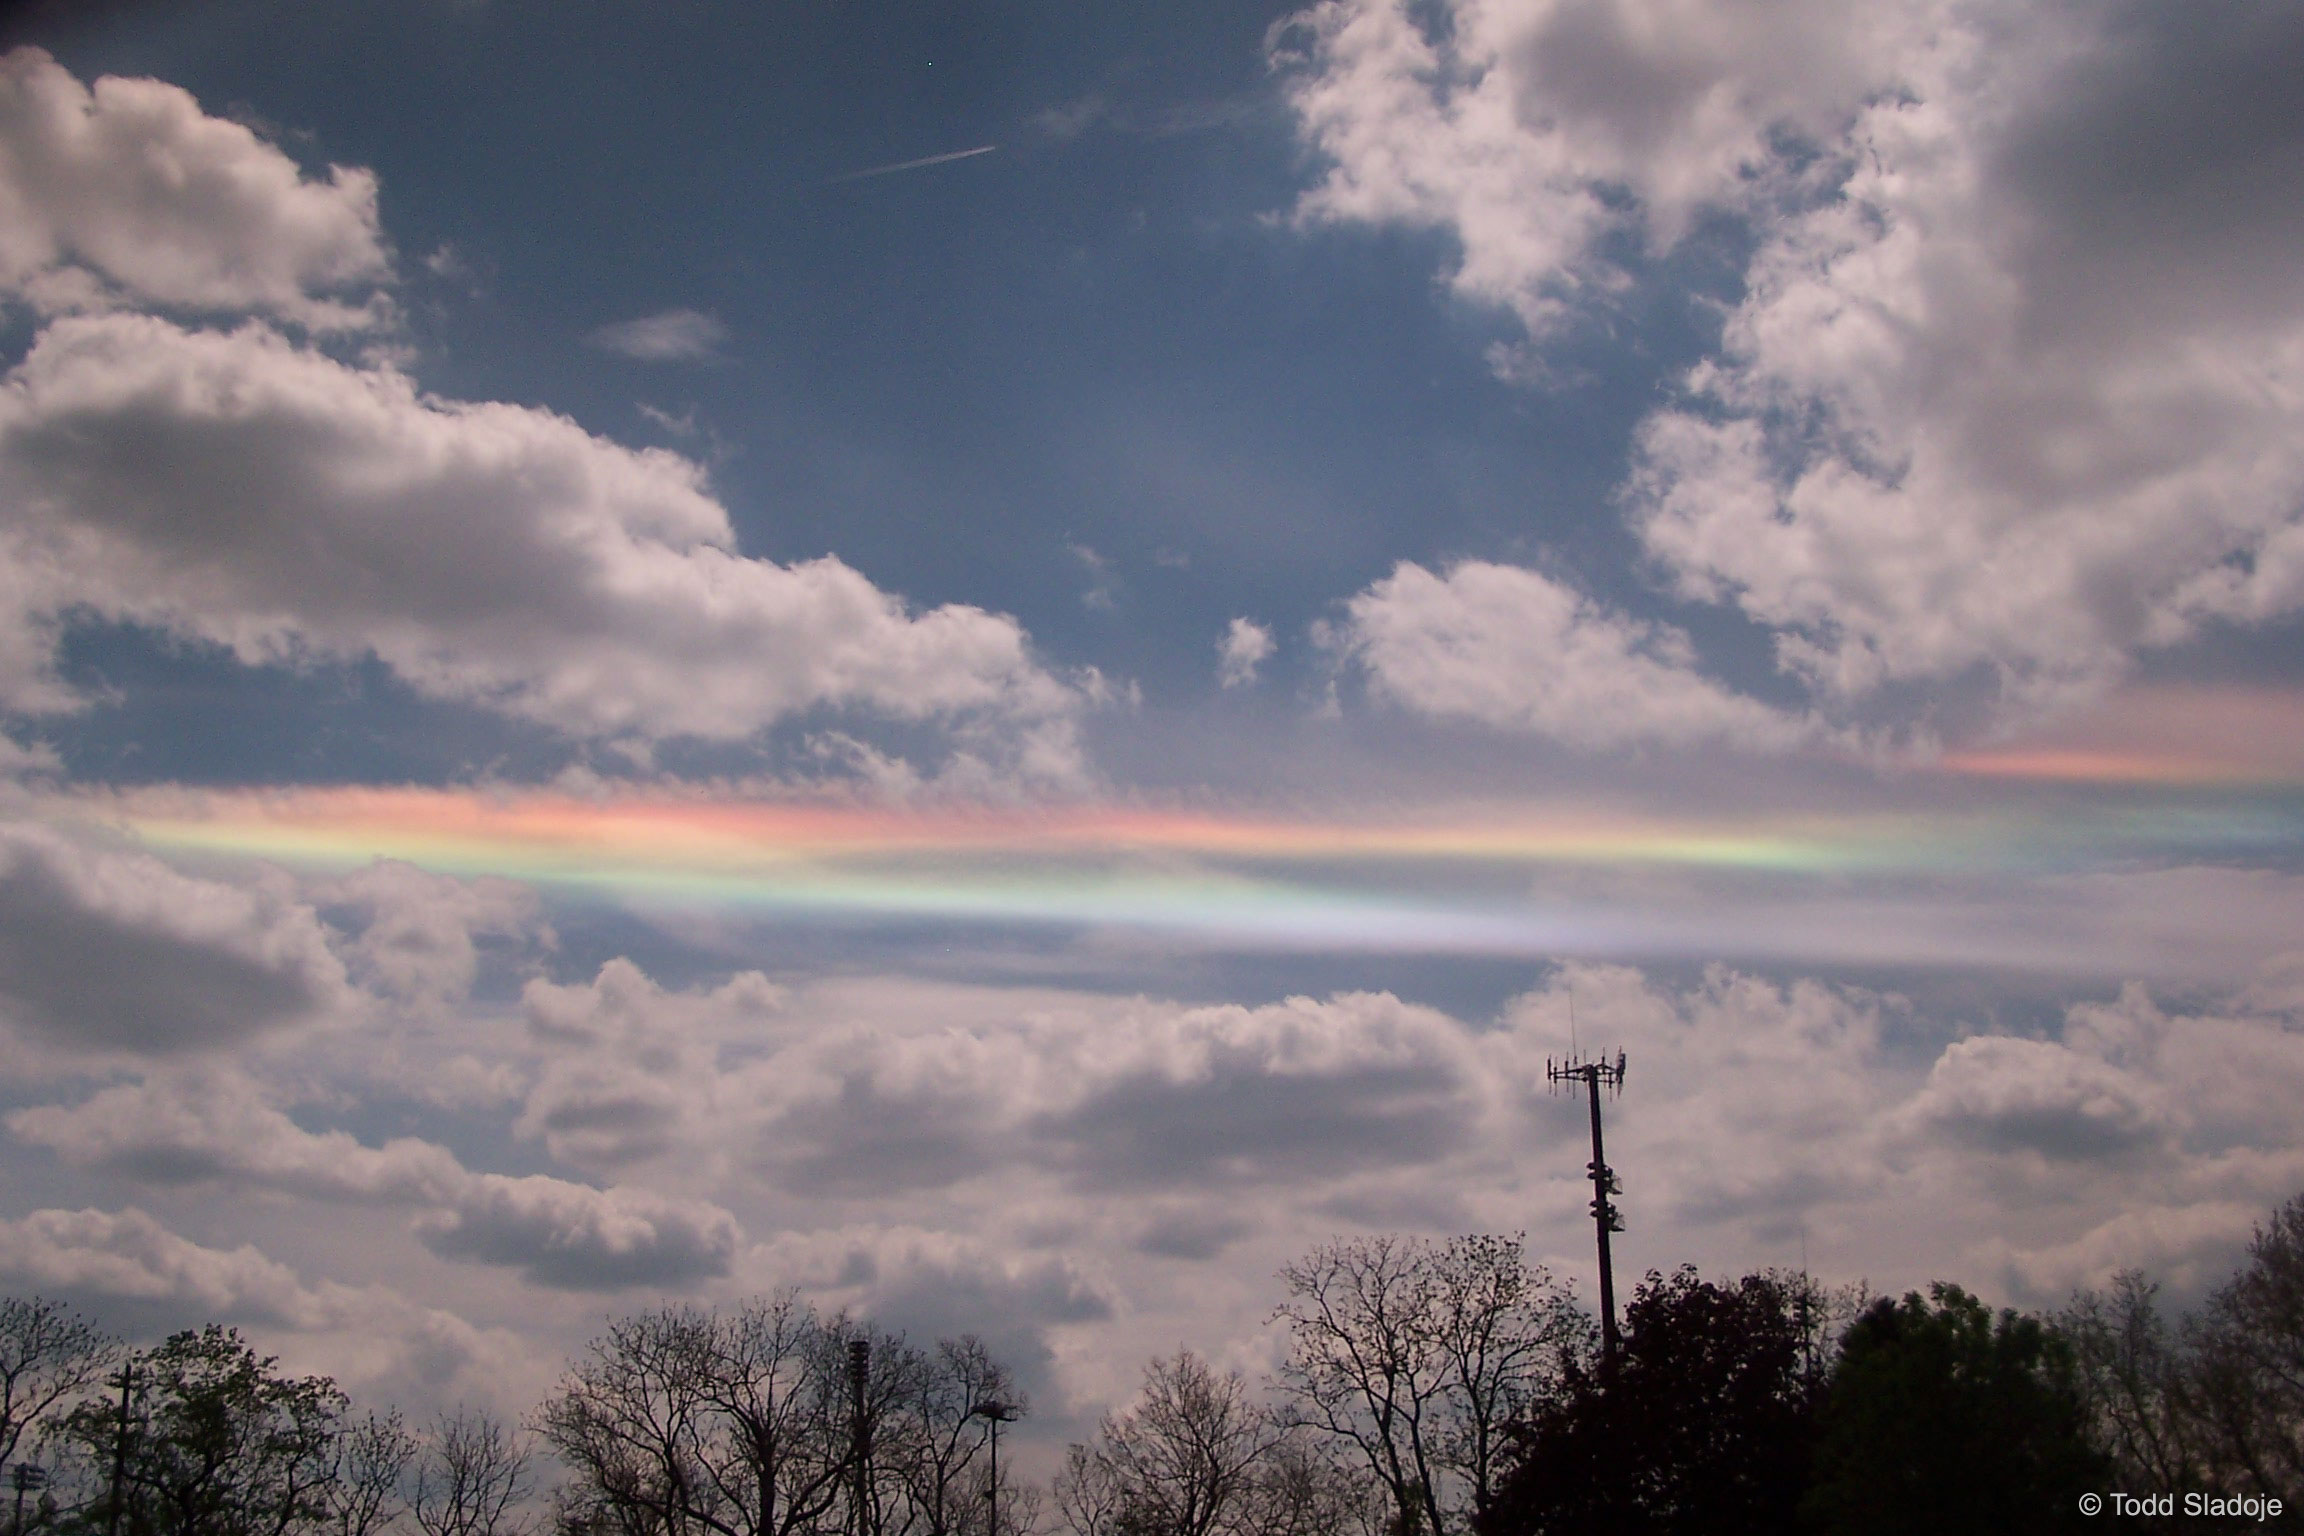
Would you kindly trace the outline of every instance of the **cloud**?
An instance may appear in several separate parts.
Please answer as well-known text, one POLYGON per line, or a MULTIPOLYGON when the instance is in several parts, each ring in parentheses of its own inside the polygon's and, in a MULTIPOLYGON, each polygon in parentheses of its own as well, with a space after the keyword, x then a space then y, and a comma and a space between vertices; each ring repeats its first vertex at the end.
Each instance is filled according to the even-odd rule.
POLYGON ((1271 657, 1276 647, 1270 629, 1244 617, 1233 619, 1217 645, 1219 684, 1226 689, 1252 684, 1262 663, 1271 657))
MULTIPOLYGON (((377 658, 422 694, 500 710, 578 736, 745 738, 799 711, 838 707, 902 721, 943 723, 958 746, 1035 783, 1077 774, 1076 691, 1041 668, 1015 620, 954 604, 918 614, 833 557, 788 566, 738 555, 728 518, 694 463, 662 450, 626 450, 540 409, 434 400, 392 368, 346 366, 255 324, 227 334, 189 331, 145 316, 63 319, 46 330, 0 392, 0 483, 22 511, 6 542, 22 564, 15 632, 54 634, 65 612, 88 612, 223 646, 247 663, 377 658)), ((54 694, 52 677, 19 671, 3 683, 21 708, 54 694)))
POLYGON ((416 1229, 425 1244, 443 1256, 517 1268, 537 1283, 563 1289, 609 1289, 638 1284, 680 1286, 726 1272, 739 1235, 732 1215, 713 1205, 630 1188, 599 1189, 545 1176, 514 1177, 469 1171, 445 1148, 410 1137, 369 1148, 344 1132, 309 1133, 263 1100, 254 1085, 231 1074, 210 1072, 106 1088, 75 1107, 39 1106, 13 1112, 7 1124, 17 1140, 49 1147, 72 1164, 118 1172, 159 1184, 208 1181, 275 1190, 313 1200, 413 1206, 421 1211, 416 1229))
POLYGON ((1345 655, 1360 664, 1377 696, 1419 713, 1537 735, 1588 749, 1715 740, 1763 751, 1796 745, 1808 732, 1799 720, 1703 677, 1684 633, 1613 612, 1537 571, 1467 560, 1439 576, 1410 561, 1347 602, 1347 620, 1329 634, 1345 655))
POLYGON ((467 880, 429 873, 401 860, 380 860, 366 868, 313 886, 308 894, 316 904, 360 918, 358 936, 343 946, 355 979, 403 1001, 442 1006, 468 997, 479 971, 481 938, 550 941, 536 893, 527 886, 494 876, 467 880))
POLYGON ((591 346, 635 360, 653 362, 701 360, 715 355, 727 336, 724 326, 712 316, 688 309, 676 309, 599 327, 586 338, 591 346))
POLYGON ((1646 551, 1689 599, 1733 605, 1776 633, 1780 663, 1838 709, 1926 707, 1946 689, 1983 687, 2011 717, 2106 687, 2145 651, 2181 644, 2216 624, 2278 621, 2304 605, 2304 408, 2289 382, 2304 351, 2304 280, 2290 260, 2304 200, 2304 140, 2288 85, 2304 48, 2304 18, 2288 7, 2191 7, 2145 0, 2104 7, 1698 5, 1659 0, 1454 0, 1431 14, 1392 0, 1334 0, 1299 17, 1288 85, 1302 133, 1328 164, 1299 209, 1306 221, 1419 223, 1457 237, 1457 291, 1513 310, 1539 341, 1630 278, 1613 257, 1630 237, 1660 251, 1707 212, 1741 222, 1753 251, 1719 348, 1640 429, 1622 504, 1646 551))
POLYGON ((46 1042, 84 1051, 124 1050, 159 1055, 191 1052, 237 1043, 262 1032, 327 1017, 349 1006, 354 995, 312 909, 266 886, 246 888, 180 874, 149 855, 87 848, 43 827, 0 824, 0 1017, 46 1042))
POLYGON ((89 89, 39 49, 19 48, 0 57, 0 290, 48 313, 128 302, 197 311, 264 312, 314 328, 351 328, 375 323, 377 307, 322 297, 385 284, 391 275, 377 222, 377 184, 368 171, 333 166, 324 180, 309 179, 289 157, 238 123, 207 116, 187 91, 154 80, 103 77, 89 89))
POLYGON ((175 1233, 145 1211, 131 1207, 118 1211, 46 1209, 0 1223, 0 1281, 11 1289, 56 1295, 131 1333, 152 1333, 219 1320, 293 1331, 285 1352, 290 1370, 315 1369, 408 1408, 423 1402, 489 1401, 513 1413, 529 1404, 506 1388, 537 1373, 523 1343, 504 1329, 479 1329, 452 1313, 415 1304, 385 1286, 306 1283, 292 1270, 247 1243, 231 1249, 205 1247, 175 1233))

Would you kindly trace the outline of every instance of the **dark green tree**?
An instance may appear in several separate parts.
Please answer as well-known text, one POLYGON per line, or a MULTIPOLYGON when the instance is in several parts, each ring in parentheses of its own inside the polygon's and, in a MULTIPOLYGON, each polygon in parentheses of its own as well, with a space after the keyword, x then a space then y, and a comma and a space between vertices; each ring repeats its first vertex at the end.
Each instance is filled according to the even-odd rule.
MULTIPOLYGON (((123 1529, 139 1536, 288 1536, 332 1522, 339 1469, 339 1430, 348 1402, 326 1377, 289 1378, 275 1373, 276 1358, 261 1357, 232 1329, 212 1324, 201 1330, 181 1332, 130 1360, 139 1399, 124 1435, 116 1404, 101 1397, 81 1403, 66 1420, 66 1432, 92 1467, 110 1469, 117 1455, 124 1488, 123 1529)), ((94 1510, 92 1524, 101 1529, 108 1511, 94 1510)))
POLYGON ((1691 1267, 1666 1278, 1651 1270, 1626 1309, 1620 1354, 1611 1375, 1575 1369, 1567 1392, 1518 1426, 1509 1471, 1479 1526, 1482 1536, 1638 1536, 1642 1533, 1773 1536, 1790 1528, 1806 1481, 1818 1388, 1807 1345, 1817 1297, 1804 1277, 1752 1275, 1725 1287, 1702 1281, 1691 1267))
POLYGON ((1803 1510, 1815 1529, 1833 1536, 1930 1536, 1955 1530, 1971 1536, 2087 1530, 2078 1497, 2109 1487, 2107 1460, 2089 1444, 2085 1401, 2069 1341, 2037 1318, 1991 1309, 1956 1286, 1937 1283, 1926 1298, 1910 1292, 1899 1302, 1883 1298, 1855 1320, 1844 1338, 1819 1422, 1814 1481, 1803 1510))

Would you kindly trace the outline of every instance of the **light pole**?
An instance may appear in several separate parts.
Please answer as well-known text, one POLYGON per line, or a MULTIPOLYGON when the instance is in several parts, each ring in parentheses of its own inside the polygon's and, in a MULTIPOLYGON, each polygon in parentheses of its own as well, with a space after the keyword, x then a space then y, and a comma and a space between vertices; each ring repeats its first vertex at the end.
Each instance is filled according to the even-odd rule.
POLYGON ((986 1400, 975 1405, 970 1411, 971 1416, 986 1418, 990 1424, 990 1486, 987 1495, 989 1503, 989 1536, 999 1536, 999 1510, 998 1451, 1000 1426, 1021 1416, 1013 1405, 995 1400, 986 1400))

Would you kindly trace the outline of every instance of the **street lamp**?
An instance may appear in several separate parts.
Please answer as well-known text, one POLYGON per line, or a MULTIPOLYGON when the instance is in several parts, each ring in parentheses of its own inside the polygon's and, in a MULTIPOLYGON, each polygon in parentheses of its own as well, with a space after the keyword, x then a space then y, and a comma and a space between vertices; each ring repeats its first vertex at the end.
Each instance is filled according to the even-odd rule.
POLYGON ((969 1416, 985 1418, 990 1422, 990 1486, 987 1497, 990 1502, 989 1519, 989 1536, 998 1536, 998 1499, 999 1495, 998 1466, 999 1429, 1002 1424, 1014 1421, 1021 1416, 1015 1406, 998 1400, 987 1400, 974 1405, 969 1416))

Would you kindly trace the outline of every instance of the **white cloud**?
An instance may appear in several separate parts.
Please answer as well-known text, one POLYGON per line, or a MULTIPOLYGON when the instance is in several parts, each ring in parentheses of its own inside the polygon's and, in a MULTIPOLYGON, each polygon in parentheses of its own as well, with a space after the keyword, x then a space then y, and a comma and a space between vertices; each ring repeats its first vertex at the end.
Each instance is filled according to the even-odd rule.
POLYGON ((691 309, 676 309, 599 327, 587 339, 594 347, 636 360, 653 362, 697 360, 713 356, 726 338, 725 327, 713 317, 691 309))
MULTIPOLYGON (((376 656, 421 693, 503 710, 578 735, 742 739, 796 712, 827 706, 944 725, 961 750, 1030 783, 1077 775, 1076 691, 1041 668, 1014 620, 956 604, 917 614, 833 557, 787 566, 737 554, 730 522, 694 463, 664 451, 623 449, 543 410, 427 398, 396 370, 346 366, 254 324, 228 334, 193 332, 144 316, 60 320, 46 331, 0 392, 0 483, 21 511, 6 543, 32 578, 17 593, 16 632, 51 635, 65 610, 91 612, 217 643, 247 662, 376 656)), ((52 676, 20 671, 3 681, 23 708, 55 693, 52 676)))
POLYGON ((1543 736, 1585 749, 1716 740, 1762 750, 1790 747, 1807 734, 1801 722, 1701 675, 1686 637, 1678 631, 1611 611, 1537 571, 1467 560, 1439 576, 1410 561, 1347 602, 1347 621, 1331 634, 1345 654, 1361 665, 1377 695, 1414 711, 1543 736))
POLYGON ((210 1316, 288 1317, 297 1312, 305 1294, 295 1273, 246 1244, 229 1251, 202 1247, 172 1233, 143 1211, 131 1208, 115 1214, 92 1210, 43 1210, 0 1223, 0 1270, 20 1286, 48 1291, 191 1307, 210 1316))
POLYGON ((267 885, 243 887, 181 874, 148 855, 86 847, 42 827, 0 823, 0 1017, 45 1042, 75 1051, 191 1052, 238 1042, 263 1031, 330 1017, 351 1005, 353 993, 313 909, 267 885))
POLYGON ((325 180, 307 179, 292 159, 240 124, 208 116, 183 89, 150 79, 101 78, 89 89, 38 49, 21 48, 0 57, 0 294, 11 294, 49 312, 128 302, 205 311, 266 312, 319 329, 372 324, 378 309, 319 296, 382 284, 391 274, 377 222, 375 177, 367 171, 332 166, 325 180))
POLYGON ((76 1106, 38 1106, 14 1112, 6 1123, 19 1141, 49 1147, 73 1165, 105 1169, 160 1184, 211 1181, 276 1190, 314 1200, 402 1205, 419 1208, 418 1232, 427 1245, 445 1256, 519 1268, 536 1283, 566 1289, 605 1289, 634 1284, 682 1286, 726 1271, 740 1235, 732 1216, 716 1206, 627 1187, 600 1189, 546 1176, 517 1177, 468 1171, 448 1149, 410 1137, 369 1148, 344 1132, 310 1133, 264 1102, 253 1084, 232 1074, 211 1072, 109 1087, 76 1106))
POLYGON ((1243 617, 1233 619, 1217 645, 1219 684, 1226 689, 1253 684, 1260 665, 1274 654, 1275 646, 1273 636, 1267 627, 1243 617))
POLYGON ((1734 604, 1776 632, 1782 665, 1847 709, 1901 680, 1942 687, 1980 676, 2014 712, 2105 685, 2143 651, 2184 642, 2210 623, 2275 621, 2304 605, 2304 279, 2285 257, 2304 228, 2304 156, 2284 72, 2304 26, 2291 9, 2135 3, 2115 7, 1680 3, 1676 0, 1453 0, 1432 17, 1395 0, 1335 0, 1304 14, 1290 90, 1303 134, 1331 163, 1301 208, 1309 219, 1419 223, 1452 231, 1462 248, 1458 290, 1514 309, 1537 337, 1618 278, 1602 251, 1633 228, 1666 245, 1705 207, 1744 220, 1757 244, 1720 349, 1641 430, 1625 508, 1645 547, 1690 598, 1734 604))

